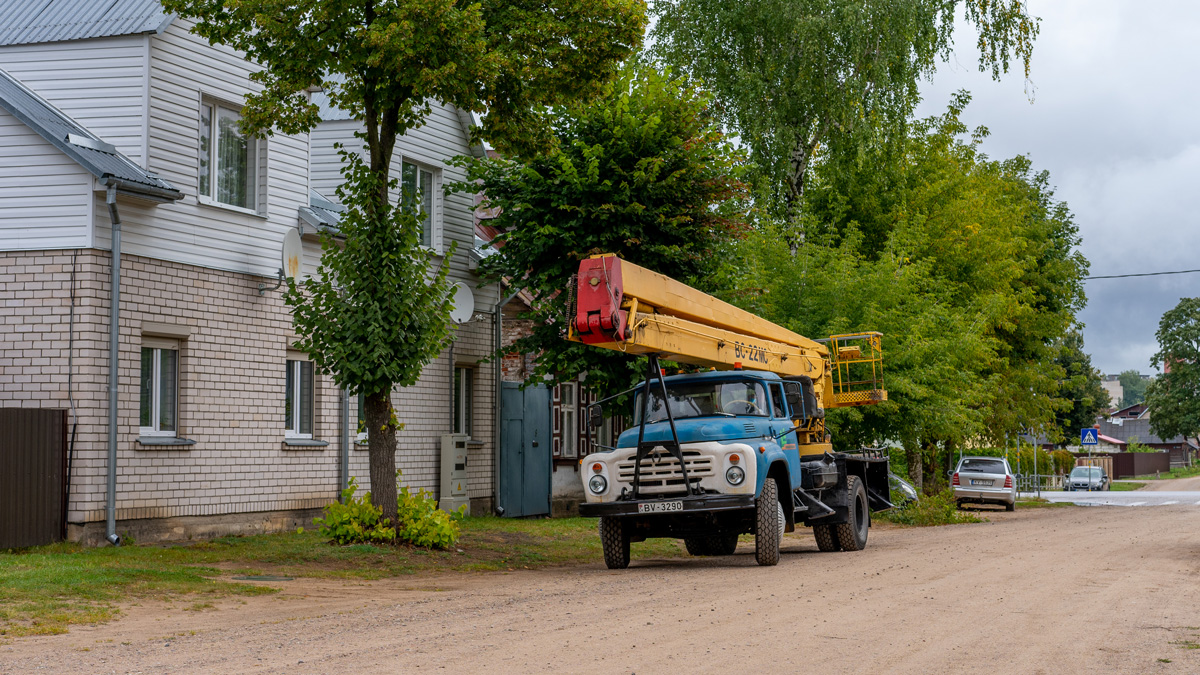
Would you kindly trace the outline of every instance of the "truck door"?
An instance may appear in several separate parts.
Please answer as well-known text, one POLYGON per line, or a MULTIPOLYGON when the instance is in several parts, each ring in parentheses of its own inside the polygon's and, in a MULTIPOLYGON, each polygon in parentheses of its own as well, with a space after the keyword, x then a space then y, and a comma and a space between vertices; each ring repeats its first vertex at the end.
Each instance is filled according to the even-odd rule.
POLYGON ((778 442, 783 450, 788 466, 793 489, 799 488, 801 484, 801 468, 796 434, 790 417, 782 384, 775 382, 769 384, 772 403, 772 416, 771 427, 773 435, 778 435, 789 429, 793 431, 778 438, 778 442))

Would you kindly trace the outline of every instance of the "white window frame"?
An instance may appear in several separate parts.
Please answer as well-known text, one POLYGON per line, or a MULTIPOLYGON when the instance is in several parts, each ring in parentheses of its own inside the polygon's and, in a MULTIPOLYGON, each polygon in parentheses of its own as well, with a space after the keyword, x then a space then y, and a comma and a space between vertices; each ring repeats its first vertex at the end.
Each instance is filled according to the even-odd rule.
POLYGON ((177 437, 179 426, 179 398, 180 364, 179 345, 177 341, 155 338, 144 338, 139 353, 139 435, 143 437, 177 437), (162 416, 162 390, 161 381, 162 355, 164 351, 175 351, 174 406, 175 430, 161 430, 162 416), (150 385, 150 426, 141 426, 141 405, 140 401, 141 381, 141 350, 152 349, 150 385))
POLYGON ((578 427, 577 421, 578 411, 577 384, 573 382, 564 382, 559 385, 560 392, 559 411, 560 419, 559 424, 561 441, 560 446, 560 457, 566 459, 574 459, 578 457, 579 448, 578 427))
POLYGON ((409 156, 402 156, 400 168, 400 180, 401 200, 405 199, 405 169, 411 165, 416 171, 416 185, 418 202, 424 201, 424 193, 420 191, 422 173, 429 174, 431 187, 430 204, 430 211, 427 215, 430 221, 430 240, 428 245, 420 244, 425 248, 439 254, 443 251, 442 196, 442 170, 409 156))
POLYGON ((288 404, 286 392, 288 378, 285 374, 285 414, 284 418, 285 438, 292 439, 313 439, 316 420, 315 394, 316 390, 316 373, 314 367, 310 382, 311 388, 308 394, 307 403, 310 409, 310 429, 306 432, 301 430, 302 407, 304 403, 301 372, 302 364, 309 363, 309 368, 313 368, 311 361, 304 356, 289 353, 286 363, 286 371, 291 377, 293 411, 286 410, 288 404), (292 418, 292 427, 287 427, 287 415, 290 411, 292 418))
POLYGON ((203 119, 203 109, 207 107, 210 111, 208 130, 209 143, 208 154, 208 195, 201 192, 202 180, 200 163, 202 159, 201 136, 197 137, 198 164, 197 199, 202 204, 228 209, 251 215, 262 215, 265 201, 265 168, 261 159, 261 150, 265 143, 264 139, 247 136, 248 145, 246 162, 248 171, 252 172, 248 184, 250 206, 244 206, 221 201, 216 194, 219 151, 219 128, 220 110, 230 113, 240 120, 242 116, 240 112, 241 106, 206 97, 201 97, 198 109, 198 128, 203 119))
POLYGON ((475 403, 474 389, 475 379, 475 368, 456 365, 453 380, 451 384, 452 390, 454 418, 451 425, 452 433, 463 433, 472 438, 475 419, 474 411, 475 403))

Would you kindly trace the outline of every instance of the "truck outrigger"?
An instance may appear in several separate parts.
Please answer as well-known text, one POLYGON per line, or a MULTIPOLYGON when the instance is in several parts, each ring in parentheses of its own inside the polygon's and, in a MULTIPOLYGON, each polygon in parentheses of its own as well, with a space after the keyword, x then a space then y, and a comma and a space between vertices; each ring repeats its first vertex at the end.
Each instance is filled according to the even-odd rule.
MULTIPOLYGON (((682 538, 693 555, 732 555, 740 533, 754 533, 756 562, 765 566, 779 562, 781 535, 801 524, 812 527, 820 551, 860 550, 866 546, 871 511, 890 508, 887 458, 833 452, 824 425, 826 408, 875 404, 887 399, 882 380, 881 334, 874 332, 811 340, 671 279, 611 255, 599 255, 580 262, 568 339, 648 358, 647 378, 629 393, 635 393, 633 427, 621 434, 615 447, 581 459, 586 502, 580 505, 580 515, 598 517, 606 565, 615 569, 629 566, 630 542, 653 537, 682 538), (711 368, 709 372, 664 376, 659 359, 711 368)), ((589 428, 599 427, 603 417, 601 403, 590 407, 589 428)))

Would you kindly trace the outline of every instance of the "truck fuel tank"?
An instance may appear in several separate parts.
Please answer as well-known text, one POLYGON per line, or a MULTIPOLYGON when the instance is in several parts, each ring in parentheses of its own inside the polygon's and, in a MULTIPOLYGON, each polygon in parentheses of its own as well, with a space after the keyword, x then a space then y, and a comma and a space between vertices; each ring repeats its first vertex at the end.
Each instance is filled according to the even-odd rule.
POLYGON ((801 469, 802 486, 805 490, 828 488, 835 486, 838 481, 838 468, 835 459, 829 453, 819 456, 802 458, 801 469))

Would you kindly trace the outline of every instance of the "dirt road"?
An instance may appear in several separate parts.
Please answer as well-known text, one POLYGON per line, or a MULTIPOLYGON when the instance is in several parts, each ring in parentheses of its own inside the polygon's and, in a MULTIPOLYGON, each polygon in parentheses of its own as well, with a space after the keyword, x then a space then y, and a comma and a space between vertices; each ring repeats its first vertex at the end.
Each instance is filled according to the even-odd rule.
POLYGON ((1147 481, 1145 486, 1138 491, 1161 491, 1200 492, 1200 475, 1195 477, 1174 479, 1168 479, 1147 481))
POLYGON ((284 583, 281 596, 228 601, 206 611, 187 611, 188 603, 131 607, 124 618, 109 625, 73 630, 69 635, 13 640, 0 645, 0 672, 131 673, 215 672, 284 673, 619 673, 732 672, 911 673, 1200 673, 1200 632, 1200 507, 1169 506, 1150 509, 1075 507, 988 514, 992 523, 921 529, 873 529, 868 550, 857 553, 818 553, 808 534, 788 537, 780 566, 760 569, 746 544, 735 557, 676 561, 635 560, 630 570, 578 569, 398 580, 358 584, 304 580, 284 583))

